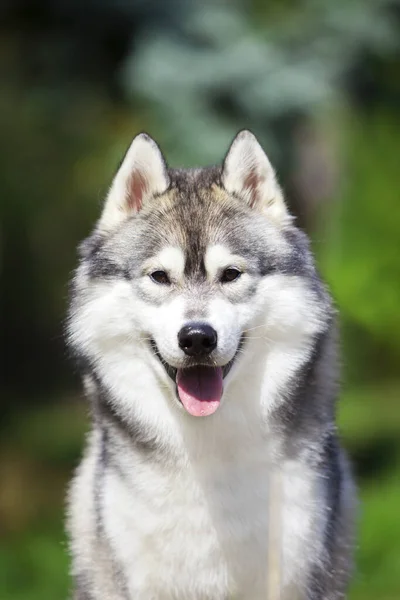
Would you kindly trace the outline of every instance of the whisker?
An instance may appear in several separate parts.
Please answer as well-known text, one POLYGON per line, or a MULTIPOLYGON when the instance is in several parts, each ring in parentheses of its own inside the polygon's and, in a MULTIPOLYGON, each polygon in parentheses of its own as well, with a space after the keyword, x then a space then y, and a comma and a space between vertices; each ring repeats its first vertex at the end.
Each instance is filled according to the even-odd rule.
POLYGON ((268 342, 272 343, 274 340, 265 335, 261 336, 247 336, 246 334, 246 339, 250 340, 257 339, 261 339, 268 342))
POLYGON ((263 327, 267 327, 265 326, 267 325, 263 324, 261 325, 260 325, 246 329, 243 330, 244 333, 263 327))

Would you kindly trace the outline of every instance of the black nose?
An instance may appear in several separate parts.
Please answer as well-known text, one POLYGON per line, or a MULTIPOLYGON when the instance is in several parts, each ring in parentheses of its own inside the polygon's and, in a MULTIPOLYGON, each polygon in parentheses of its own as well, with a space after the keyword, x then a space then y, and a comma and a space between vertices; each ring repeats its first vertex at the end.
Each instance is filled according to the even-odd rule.
POLYGON ((178 334, 178 340, 179 346, 188 356, 198 356, 210 354, 217 347, 217 332, 209 325, 202 323, 191 323, 180 330, 178 334))

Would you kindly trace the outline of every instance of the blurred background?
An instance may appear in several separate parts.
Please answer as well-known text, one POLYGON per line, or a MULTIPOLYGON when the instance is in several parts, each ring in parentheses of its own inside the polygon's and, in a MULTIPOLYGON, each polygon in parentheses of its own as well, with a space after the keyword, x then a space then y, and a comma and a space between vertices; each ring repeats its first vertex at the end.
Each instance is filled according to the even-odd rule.
POLYGON ((69 584, 63 517, 66 486, 81 453, 83 437, 88 425, 78 377, 66 356, 62 335, 70 274, 76 263, 76 245, 91 229, 115 169, 131 138, 143 129, 157 138, 172 166, 219 163, 236 131, 245 127, 255 131, 276 167, 297 222, 311 235, 321 271, 330 285, 340 310, 343 345, 343 389, 339 418, 342 436, 349 451, 360 488, 361 502, 356 572, 350 600, 394 600, 400 598, 400 367, 400 27, 400 2, 393 0, 201 0, 2 0, 0 7, 0 168, 3 367, 0 432, 0 600, 51 600, 66 598, 69 584))

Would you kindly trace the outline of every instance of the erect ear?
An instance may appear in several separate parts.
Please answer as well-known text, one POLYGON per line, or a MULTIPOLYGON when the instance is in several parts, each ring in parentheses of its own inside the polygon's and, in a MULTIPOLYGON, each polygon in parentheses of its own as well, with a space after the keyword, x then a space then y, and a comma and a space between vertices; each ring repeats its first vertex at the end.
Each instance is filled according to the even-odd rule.
POLYGON ((134 138, 111 185, 98 226, 100 230, 109 231, 131 215, 140 211, 144 202, 154 195, 163 193, 170 186, 165 161, 157 144, 146 134, 142 133, 134 138))
POLYGON ((224 161, 222 173, 222 183, 228 192, 244 200, 251 207, 264 213, 269 217, 282 224, 291 220, 285 204, 280 186, 277 182, 274 170, 268 158, 254 135, 249 131, 243 130, 236 136, 229 149, 224 161))

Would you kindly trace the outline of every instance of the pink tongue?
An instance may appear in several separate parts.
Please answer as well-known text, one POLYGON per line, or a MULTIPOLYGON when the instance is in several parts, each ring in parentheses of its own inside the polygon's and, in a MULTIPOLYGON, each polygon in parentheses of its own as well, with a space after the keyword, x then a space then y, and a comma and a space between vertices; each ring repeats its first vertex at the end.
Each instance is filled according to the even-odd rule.
POLYGON ((199 366, 185 369, 178 369, 176 379, 179 397, 183 405, 189 414, 196 416, 207 416, 213 414, 217 409, 220 403, 223 389, 223 383, 222 368, 218 368, 199 366))

